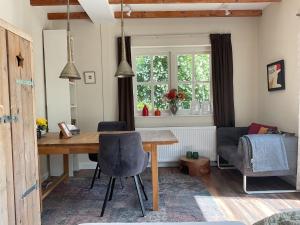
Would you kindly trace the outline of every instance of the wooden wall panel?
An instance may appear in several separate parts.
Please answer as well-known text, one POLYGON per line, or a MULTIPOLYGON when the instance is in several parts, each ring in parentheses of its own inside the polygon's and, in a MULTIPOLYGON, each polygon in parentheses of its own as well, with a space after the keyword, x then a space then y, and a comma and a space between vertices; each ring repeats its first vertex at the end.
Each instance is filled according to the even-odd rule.
POLYGON ((16 214, 16 224, 20 225, 23 224, 29 224, 27 220, 27 201, 22 199, 22 195, 23 191, 27 189, 26 182, 26 175, 25 160, 24 148, 23 125, 23 117, 22 119, 23 111, 22 106, 21 85, 17 85, 17 80, 21 80, 21 73, 20 68, 18 65, 17 57, 20 53, 20 38, 16 35, 8 31, 7 39, 8 45, 8 58, 9 72, 10 94, 11 114, 18 116, 18 122, 14 122, 11 124, 12 128, 12 139, 13 153, 14 175, 15 208, 16 214))
POLYGON ((0 114, 2 122, 0 120, 0 225, 41 225, 40 204, 38 156, 35 123, 35 102, 33 80, 32 47, 31 41, 18 36, 15 29, 9 30, 10 26, 1 27, 4 21, 0 20, 0 114), (5 123, 3 121, 3 116, 9 117, 5 123))
POLYGON ((32 54, 31 43, 10 32, 7 35, 8 49, 9 79, 11 115, 17 116, 17 120, 11 123, 12 136, 14 183, 16 224, 21 225, 41 225, 40 214, 40 197, 38 186, 38 160, 35 124, 34 87, 30 84, 33 83, 32 68, 32 54))
MULTIPOLYGON (((30 85, 21 85, 22 107, 23 128, 24 144, 25 168, 26 185, 27 189, 35 185, 38 185, 38 178, 39 176, 37 168, 36 170, 38 164, 36 163, 38 160, 37 147, 35 125, 35 117, 34 96, 33 92, 34 88, 30 85)), ((33 81, 32 61, 31 48, 31 43, 23 39, 20 39, 20 51, 24 59, 23 66, 19 69, 21 69, 21 80, 28 82, 33 81)), ((26 199, 28 208, 27 211, 28 220, 28 224, 36 225, 40 224, 40 209, 39 192, 37 187, 34 191, 27 195, 26 199)))
MULTIPOLYGON (((13 181, 12 151, 11 140, 11 130, 10 123, 0 123, 0 187, 0 225, 11 225, 15 224, 14 202, 13 181)), ((9 98, 9 90, 7 64, 6 32, 6 30, 0 27, 0 86, 0 118, 6 115, 10 115, 9 98)))

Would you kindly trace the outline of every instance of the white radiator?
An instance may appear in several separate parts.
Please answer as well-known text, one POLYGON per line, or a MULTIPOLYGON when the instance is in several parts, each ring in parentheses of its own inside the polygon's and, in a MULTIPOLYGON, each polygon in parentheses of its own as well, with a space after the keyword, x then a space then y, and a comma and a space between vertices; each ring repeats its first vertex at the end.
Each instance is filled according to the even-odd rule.
POLYGON ((187 151, 198 152, 200 156, 204 156, 208 158, 212 161, 216 161, 216 127, 211 126, 209 127, 166 127, 144 128, 138 128, 135 130, 171 130, 176 136, 179 142, 178 144, 161 146, 158 147, 159 153, 159 162, 175 162, 179 160, 180 156, 185 156, 187 151))

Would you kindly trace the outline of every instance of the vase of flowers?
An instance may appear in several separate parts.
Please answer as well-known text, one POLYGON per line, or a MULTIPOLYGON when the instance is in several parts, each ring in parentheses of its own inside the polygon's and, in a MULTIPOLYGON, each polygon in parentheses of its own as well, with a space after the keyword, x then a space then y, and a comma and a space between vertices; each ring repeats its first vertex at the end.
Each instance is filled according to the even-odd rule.
POLYGON ((179 92, 175 89, 171 89, 169 92, 164 95, 164 100, 169 103, 169 108, 172 115, 176 115, 176 114, 178 110, 178 104, 179 102, 184 100, 185 98, 185 94, 183 92, 179 92))
POLYGON ((38 139, 42 137, 42 135, 46 134, 48 127, 48 123, 46 119, 44 118, 38 118, 36 119, 37 131, 37 137, 38 139))

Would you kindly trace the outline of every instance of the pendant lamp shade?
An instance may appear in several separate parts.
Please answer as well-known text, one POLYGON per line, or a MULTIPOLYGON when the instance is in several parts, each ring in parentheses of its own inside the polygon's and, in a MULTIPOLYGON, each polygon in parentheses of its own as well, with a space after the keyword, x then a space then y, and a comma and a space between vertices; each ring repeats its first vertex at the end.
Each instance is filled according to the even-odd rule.
POLYGON ((75 65, 71 62, 67 62, 67 63, 64 68, 62 72, 61 73, 59 78, 66 79, 74 80, 75 79, 81 79, 80 75, 75 65))
POLYGON ((71 40, 70 27, 70 7, 69 0, 68 0, 67 11, 67 48, 68 60, 66 65, 61 73, 59 78, 72 80, 76 80, 81 79, 80 75, 73 61, 73 56, 71 40))
POLYGON ((120 78, 124 78, 131 77, 135 76, 133 71, 127 60, 126 55, 125 41, 124 26, 123 9, 123 0, 121 2, 121 25, 122 43, 122 48, 121 57, 122 55, 121 61, 115 74, 115 77, 120 78))
POLYGON ((131 77, 135 76, 133 71, 131 67, 127 61, 128 60, 122 60, 119 65, 115 75, 116 77, 121 78, 131 77))

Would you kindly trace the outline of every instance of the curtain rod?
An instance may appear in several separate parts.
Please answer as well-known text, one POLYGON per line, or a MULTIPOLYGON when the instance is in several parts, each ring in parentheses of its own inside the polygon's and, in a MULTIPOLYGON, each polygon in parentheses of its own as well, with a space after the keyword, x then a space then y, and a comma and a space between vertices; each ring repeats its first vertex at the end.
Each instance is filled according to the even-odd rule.
POLYGON ((131 35, 131 37, 151 37, 155 38, 164 37, 172 37, 176 36, 174 37, 183 36, 208 36, 211 34, 209 33, 188 33, 184 34, 167 34, 151 35, 141 35, 143 34, 135 35, 131 35))

